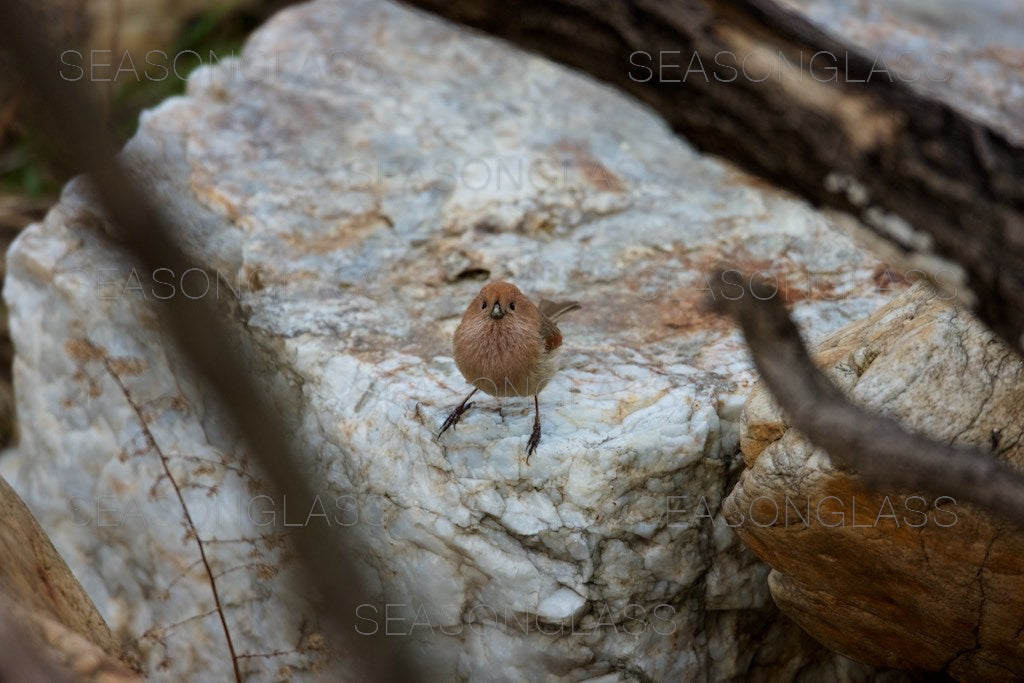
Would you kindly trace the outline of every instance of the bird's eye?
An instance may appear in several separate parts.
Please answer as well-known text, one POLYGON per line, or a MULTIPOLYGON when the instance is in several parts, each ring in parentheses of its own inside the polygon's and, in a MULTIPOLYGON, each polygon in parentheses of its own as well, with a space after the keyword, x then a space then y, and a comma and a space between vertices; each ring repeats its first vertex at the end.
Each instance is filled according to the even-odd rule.
POLYGON ((482 303, 481 309, 484 310, 488 309, 487 308, 487 303, 485 299, 482 303))
POLYGON ((508 306, 509 310, 515 311, 515 304, 514 302, 510 302, 508 306))

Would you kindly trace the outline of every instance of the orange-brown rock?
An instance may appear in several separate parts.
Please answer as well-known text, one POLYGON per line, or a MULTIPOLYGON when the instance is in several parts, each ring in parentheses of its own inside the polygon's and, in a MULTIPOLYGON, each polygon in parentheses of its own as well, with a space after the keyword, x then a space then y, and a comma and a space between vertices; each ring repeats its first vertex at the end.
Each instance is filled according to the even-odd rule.
MULTIPOLYGON (((867 491, 849 474, 833 467, 825 453, 813 447, 789 425, 763 386, 756 387, 744 408, 741 447, 748 467, 725 503, 726 518, 746 544, 772 567, 768 583, 777 605, 820 642, 846 655, 873 665, 945 672, 960 680, 1003 680, 1024 678, 1024 534, 1010 524, 947 496, 900 490, 867 491)), ((947 443, 991 449, 1006 461, 1024 464, 1024 363, 968 314, 923 285, 917 285, 871 316, 829 335, 818 345, 817 360, 833 381, 859 405, 897 420, 910 430, 947 443)))
POLYGON ((37 646, 49 662, 74 675, 76 681, 108 681, 137 680, 136 674, 121 660, 125 655, 95 606, 28 509, 10 486, 0 477, 0 587, 0 611, 6 629, 15 629, 28 647, 37 646))

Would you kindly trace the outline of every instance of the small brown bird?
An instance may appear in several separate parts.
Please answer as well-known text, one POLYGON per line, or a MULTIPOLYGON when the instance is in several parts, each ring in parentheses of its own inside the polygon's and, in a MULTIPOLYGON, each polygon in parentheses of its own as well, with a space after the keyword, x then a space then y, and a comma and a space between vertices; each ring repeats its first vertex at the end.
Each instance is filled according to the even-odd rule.
POLYGON ((438 436, 457 424, 461 417, 472 405, 468 400, 479 390, 498 398, 534 396, 535 419, 532 433, 527 445, 527 463, 539 444, 541 434, 538 395, 556 372, 555 353, 564 340, 556 324, 564 314, 581 307, 575 302, 556 303, 542 299, 537 307, 513 284, 506 282, 493 282, 484 286, 468 306, 454 335, 453 344, 454 359, 460 372, 475 388, 448 417, 443 424, 438 436))

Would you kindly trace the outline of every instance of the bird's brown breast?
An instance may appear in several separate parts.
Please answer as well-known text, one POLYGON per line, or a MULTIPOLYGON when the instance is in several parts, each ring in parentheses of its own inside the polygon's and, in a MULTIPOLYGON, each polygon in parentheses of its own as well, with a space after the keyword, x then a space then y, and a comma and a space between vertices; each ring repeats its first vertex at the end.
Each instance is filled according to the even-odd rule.
POLYGON ((552 374, 551 352, 547 347, 547 341, 541 334, 538 326, 527 327, 528 320, 496 320, 474 318, 469 320, 464 319, 456 331, 453 347, 456 364, 467 381, 488 394, 500 397, 521 396, 532 396, 538 393, 550 379, 552 374))

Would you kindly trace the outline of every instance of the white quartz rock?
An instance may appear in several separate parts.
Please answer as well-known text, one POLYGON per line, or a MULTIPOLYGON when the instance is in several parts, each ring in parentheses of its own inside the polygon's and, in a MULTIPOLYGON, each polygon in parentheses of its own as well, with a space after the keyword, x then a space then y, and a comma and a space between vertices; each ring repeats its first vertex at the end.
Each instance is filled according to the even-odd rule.
POLYGON ((358 560, 378 594, 359 610, 358 630, 409 638, 434 680, 576 680, 626 671, 658 680, 776 675, 814 661, 861 679, 868 671, 822 652, 771 609, 763 565, 712 525, 737 468, 737 405, 754 378, 741 342, 729 323, 697 307, 708 292, 704 274, 720 261, 778 273, 809 336, 821 335, 880 306, 890 295, 877 287, 878 264, 808 206, 690 148, 644 107, 564 68, 387 2, 323 0, 287 9, 254 34, 241 58, 195 72, 186 93, 145 114, 124 155, 210 273, 143 273, 108 239, 83 181, 73 181, 45 221, 26 230, 12 247, 4 295, 10 311, 20 444, 0 460, 0 470, 30 505, 117 635, 137 645, 151 680, 226 680, 231 666, 204 569, 159 454, 165 456, 207 549, 242 666, 250 680, 345 680, 345 652, 329 661, 285 539, 290 526, 313 523, 353 531, 367 548, 358 560), (281 417, 295 426, 320 493, 315 501, 276 500, 210 398, 160 331, 155 312, 169 294, 214 297, 243 319, 265 381, 282 392, 281 417), (584 307, 563 319, 563 370, 540 395, 544 439, 527 466, 524 451, 533 421, 532 401, 479 398, 457 427, 437 440, 439 424, 470 388, 451 360, 450 336, 482 277, 513 279, 530 297, 576 297, 584 307))

